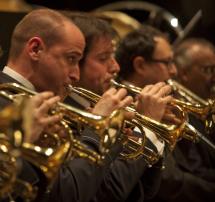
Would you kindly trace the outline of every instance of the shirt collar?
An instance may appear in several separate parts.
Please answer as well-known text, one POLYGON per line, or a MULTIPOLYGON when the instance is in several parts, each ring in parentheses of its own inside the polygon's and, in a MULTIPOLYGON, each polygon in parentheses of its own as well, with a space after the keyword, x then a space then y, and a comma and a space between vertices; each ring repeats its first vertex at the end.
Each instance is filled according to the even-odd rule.
POLYGON ((35 92, 35 88, 32 83, 25 78, 20 74, 9 67, 7 66, 5 66, 3 70, 3 72, 19 82, 27 88, 31 90, 34 90, 35 92))

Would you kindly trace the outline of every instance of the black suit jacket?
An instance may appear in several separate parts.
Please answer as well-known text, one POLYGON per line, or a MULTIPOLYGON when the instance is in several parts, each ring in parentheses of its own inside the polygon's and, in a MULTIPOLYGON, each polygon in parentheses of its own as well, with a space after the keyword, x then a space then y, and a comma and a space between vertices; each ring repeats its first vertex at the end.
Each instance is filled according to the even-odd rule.
MULTIPOLYGON (((48 201, 52 202, 56 201, 67 202, 74 201, 87 202, 96 195, 96 193, 100 186, 103 180, 105 175, 111 164, 122 150, 122 144, 117 142, 106 156, 104 161, 102 165, 97 165, 92 163, 85 159, 77 158, 72 160, 62 167, 52 188, 50 192, 48 201)), ((84 143, 90 148, 95 151, 98 151, 99 143, 99 136, 94 133, 91 129, 85 128, 84 132, 80 135, 80 140, 84 143)), ((66 103, 79 108, 84 109, 77 103, 71 99, 67 98, 66 103)))
MULTIPOLYGON (((129 196, 130 193, 134 193, 138 190, 140 194, 135 201, 143 201, 143 184, 150 194, 154 193, 154 187, 158 187, 157 178, 152 177, 152 179, 156 179, 156 183, 148 176, 157 176, 157 170, 155 170, 155 175, 151 173, 144 177, 144 174, 147 169, 145 161, 141 158, 135 161, 125 161, 120 159, 114 160, 121 150, 123 145, 117 143, 112 149, 110 153, 105 160, 104 165, 100 166, 93 164, 87 160, 78 158, 73 159, 61 168, 55 181, 49 193, 43 196, 43 201, 62 201, 60 202, 79 201, 83 202, 91 200, 90 199, 98 201, 126 201, 124 200, 130 201, 129 196)), ((97 136, 93 132, 86 128, 85 134, 81 137, 83 142, 93 149, 97 150, 99 141, 97 136)), ((1 73, 2 82, 14 82, 14 80, 10 78, 5 74, 1 73)), ((36 178, 40 181, 39 177, 36 178)), ((26 172, 24 168, 23 172, 26 172)))
MULTIPOLYGON (((102 202, 108 201, 114 202, 114 201, 118 202, 127 201, 143 201, 144 197, 149 198, 155 195, 157 192, 160 184, 161 170, 156 168, 148 168, 147 164, 142 157, 136 160, 129 160, 127 161, 117 157, 106 171, 104 175, 103 180, 100 185, 96 194, 90 201, 97 202, 103 201, 102 202)), ((162 162, 162 159, 158 164, 159 167, 162 162)), ((153 147, 153 146, 149 141, 148 144, 153 147)), ((76 103, 76 106, 80 106, 79 103, 76 103)), ((116 152, 114 156, 116 157, 116 152)))
MULTIPOLYGON (((94 196, 103 178, 105 171, 118 153, 121 151, 122 146, 117 144, 112 150, 108 157, 105 160, 104 164, 100 166, 89 162, 89 160, 80 158, 71 159, 68 163, 62 166, 54 183, 52 188, 49 193, 43 194, 38 195, 38 201, 59 201, 63 202, 70 201, 87 201, 94 196)), ((27 181, 37 183, 42 189, 43 192, 46 189, 40 184, 44 184, 44 179, 41 179, 40 175, 36 169, 30 164, 24 160, 23 161, 25 162, 20 175, 27 178, 27 181)), ((94 134, 94 132, 87 128, 84 132, 82 140, 90 148, 96 150, 98 149, 99 143, 98 136, 94 134)), ((0 83, 13 82, 18 82, 2 72, 0 74, 0 83)), ((3 107, 10 103, 4 98, 0 98, 0 103, 2 107, 3 107)))
MULTIPOLYGON (((184 139, 178 142, 173 153, 168 156, 165 161, 166 167, 163 173, 162 178, 161 187, 158 194, 153 201, 162 201, 175 202, 179 201, 194 202, 214 201, 215 197, 215 179, 214 154, 214 150, 211 150, 204 142, 200 142, 196 144, 184 139)), ((204 134, 203 128, 199 121, 194 118, 195 117, 190 117, 190 123, 200 131, 204 134)))

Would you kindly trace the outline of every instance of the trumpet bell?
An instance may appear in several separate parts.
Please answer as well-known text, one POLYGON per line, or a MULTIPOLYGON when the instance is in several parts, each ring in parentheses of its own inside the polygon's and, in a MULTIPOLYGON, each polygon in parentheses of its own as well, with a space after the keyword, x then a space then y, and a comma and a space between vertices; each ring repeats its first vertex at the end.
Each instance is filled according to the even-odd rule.
POLYGON ((179 100, 174 100, 175 104, 182 107, 182 108, 188 112, 193 114, 198 117, 203 121, 205 125, 205 129, 206 133, 211 134, 213 134, 215 130, 215 100, 207 100, 207 101, 201 98, 182 85, 176 81, 171 79, 170 78, 167 82, 173 89, 176 93, 179 98, 179 100))

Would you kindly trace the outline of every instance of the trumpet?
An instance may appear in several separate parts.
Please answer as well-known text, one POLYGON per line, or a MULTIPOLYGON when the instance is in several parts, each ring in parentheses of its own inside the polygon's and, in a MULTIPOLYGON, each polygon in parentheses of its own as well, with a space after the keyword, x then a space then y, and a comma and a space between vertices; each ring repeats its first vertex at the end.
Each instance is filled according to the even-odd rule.
POLYGON ((212 133, 215 129, 215 125, 213 117, 215 112, 215 101, 210 99, 206 101, 198 96, 182 85, 176 81, 171 79, 170 78, 167 82, 172 88, 174 92, 176 92, 179 97, 180 100, 175 100, 174 102, 178 105, 183 107, 186 111, 191 113, 197 116, 203 121, 204 121, 205 127, 205 131, 208 133, 212 133))
MULTIPOLYGON (((126 140, 123 144, 126 147, 122 153, 120 153, 121 156, 126 159, 135 159, 139 157, 139 156, 143 156, 146 162, 150 165, 152 165, 159 160, 160 156, 158 153, 145 145, 146 138, 143 126, 145 123, 144 124, 139 122, 140 121, 136 119, 132 119, 134 120, 128 121, 126 119, 124 127, 126 128, 126 126, 137 127, 142 135, 142 138, 138 139, 138 141, 130 137, 123 139, 126 140)), ((99 95, 93 92, 80 87, 77 87, 69 86, 69 91, 77 94, 82 97, 83 97, 93 104, 95 105, 98 101, 99 101, 100 97, 99 95)), ((124 109, 127 111, 133 111, 131 108, 127 107, 124 109)), ((148 122, 148 121, 151 123, 151 120, 146 118, 145 121, 148 122)), ((151 128, 152 126, 154 124, 151 124, 151 128)), ((144 116, 143 119, 145 118, 144 116)))
MULTIPOLYGON (((184 138, 193 141, 198 141, 200 136, 202 136, 194 127, 187 122, 187 114, 184 109, 182 105, 178 105, 177 103, 178 103, 176 99, 174 99, 171 103, 178 111, 180 114, 181 123, 177 125, 169 125, 157 122, 157 121, 152 120, 153 124, 153 126, 157 126, 155 128, 151 128, 152 132, 153 131, 169 145, 170 149, 173 149, 176 143, 180 138, 184 138)), ((130 93, 134 94, 138 94, 140 93, 142 89, 136 86, 132 85, 127 85, 119 83, 112 79, 111 82, 112 85, 118 87, 127 89, 130 93)), ((136 115, 137 119, 141 122, 141 121, 144 116, 142 115, 137 113, 136 115)), ((146 123, 145 127, 149 127, 148 123, 147 125, 146 123)))
MULTIPOLYGON (((60 138, 53 138, 53 134, 45 134, 53 140, 57 142, 54 147, 42 147, 39 145, 26 142, 23 142, 19 148, 22 158, 30 162, 37 167, 42 171, 47 180, 48 188, 51 183, 53 179, 56 175, 62 163, 76 156, 79 157, 88 159, 95 163, 102 163, 104 158, 104 154, 108 151, 110 146, 115 142, 117 138, 118 132, 123 122, 124 118, 124 113, 121 111, 117 111, 113 112, 109 118, 105 117, 94 115, 90 113, 76 109, 76 108, 66 105, 62 103, 58 103, 57 105, 51 113, 63 113, 64 118, 71 119, 78 122, 88 126, 94 128, 101 137, 102 141, 101 148, 102 146, 101 152, 104 152, 100 154, 89 149, 82 143, 78 140, 74 138, 73 133, 66 121, 62 121, 61 124, 67 132, 67 138, 63 140, 60 138), (110 133, 109 129, 112 128, 111 133, 110 133)), ((36 93, 18 84, 14 83, 6 83, 4 84, 0 84, 0 95, 9 100, 16 103, 20 97, 22 98, 26 96, 28 97, 36 94, 36 93)), ((21 129, 18 134, 20 134, 19 137, 24 137, 21 129)))
MULTIPOLYGON (((148 124, 144 125, 153 131, 169 145, 170 149, 173 149, 176 143, 180 138, 184 138, 189 140, 195 142, 202 140, 207 144, 214 149, 215 149, 215 145, 196 129, 190 124, 187 121, 187 112, 196 109, 191 103, 187 103, 176 99, 174 99, 170 104, 174 106, 179 111, 181 120, 181 124, 177 125, 169 125, 157 122, 152 120, 153 124, 154 128, 149 128, 148 124)), ((127 85, 119 83, 112 79, 111 82, 112 85, 118 87, 127 89, 127 90, 133 94, 138 94, 140 93, 142 89, 136 86, 132 85, 127 85)), ((138 118, 141 123, 142 117, 142 115, 137 114, 137 120, 138 118)))
MULTIPOLYGON (((101 140, 100 149, 100 153, 104 154, 108 152, 110 147, 114 144, 120 134, 118 132, 121 128, 123 124, 124 118, 124 112, 121 110, 115 111, 108 117, 101 116, 90 113, 76 108, 65 104, 60 102, 58 102, 56 107, 50 112, 54 114, 57 113, 62 113, 64 122, 61 122, 63 126, 66 126, 67 131, 69 128, 67 123, 76 122, 85 126, 89 126, 89 127, 94 129, 96 133, 100 136, 101 140)), ((8 90, 17 92, 15 95, 10 95, 13 101, 19 95, 23 96, 23 92, 26 95, 34 95, 37 93, 15 83, 4 84, 0 85, 0 90, 8 90)), ((73 131, 69 131, 69 142, 72 138, 73 147, 77 146, 77 152, 81 148, 80 146, 82 145, 82 150, 86 146, 84 146, 73 137, 72 132, 73 131)), ((95 155, 95 153, 88 149, 84 152, 87 153, 92 154, 92 159, 94 162, 104 157, 95 155)), ((78 152, 78 155, 84 157, 84 154, 78 152)))

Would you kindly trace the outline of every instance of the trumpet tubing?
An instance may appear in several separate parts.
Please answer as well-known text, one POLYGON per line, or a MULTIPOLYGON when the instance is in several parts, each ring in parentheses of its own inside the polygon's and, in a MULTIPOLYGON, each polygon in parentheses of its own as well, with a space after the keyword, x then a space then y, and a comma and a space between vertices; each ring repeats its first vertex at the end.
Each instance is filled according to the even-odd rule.
MULTIPOLYGON (((125 125, 130 125, 133 127, 138 127, 142 135, 139 142, 131 138, 122 138, 124 142, 124 146, 126 147, 122 153, 121 154, 122 157, 126 159, 135 159, 141 156, 144 156, 146 161, 150 164, 150 165, 155 163, 158 159, 159 158, 157 153, 149 148, 146 147, 145 144, 146 139, 142 123, 140 124, 139 120, 134 119, 131 121, 125 121, 125 125)), ((80 87, 75 87, 69 86, 69 91, 75 93, 91 102, 91 103, 95 105, 99 100, 100 98, 100 96, 90 91, 80 87)), ((125 111, 133 111, 133 109, 126 106, 125 111)))
MULTIPOLYGON (((53 113, 63 113, 64 117, 68 122, 75 121, 79 123, 93 127, 102 138, 104 133, 104 137, 105 141, 101 147, 102 147, 101 152, 105 152, 110 148, 105 148, 112 140, 113 142, 113 137, 110 141, 110 139, 106 133, 108 130, 109 124, 112 124, 111 120, 116 118, 117 117, 122 117, 118 120, 118 126, 116 121, 112 121, 114 122, 113 124, 115 128, 117 127, 121 127, 123 117, 123 113, 122 112, 118 113, 114 112, 110 118, 108 117, 104 117, 92 114, 82 110, 80 110, 71 106, 69 106, 59 102, 55 108, 52 112, 53 113)), ((1 84, 0 87, 1 92, 3 92, 4 96, 13 101, 18 97, 23 95, 31 96, 36 94, 36 92, 30 90, 18 84, 14 83, 4 83, 6 84, 1 84), (9 94, 7 93, 9 91, 14 93, 9 94)), ((79 142, 79 146, 76 148, 81 148, 80 156, 87 156, 90 154, 94 155, 88 158, 93 159, 98 158, 93 162, 98 162, 102 159, 100 155, 98 154, 96 158, 96 156, 94 152, 90 152, 88 148, 83 144, 79 142), (83 150, 84 147, 87 155, 83 155, 84 148, 83 150)), ((69 135, 74 139, 74 138, 71 132, 68 132, 69 135)), ((73 142, 69 136, 69 138, 70 144, 74 143, 73 142)), ((77 156, 79 153, 77 150, 75 153, 77 156)), ((77 145, 78 141, 75 141, 76 145, 77 145)), ((58 145, 62 144, 61 143, 61 139, 60 142, 58 145)), ((65 128, 69 129, 69 126, 65 128)), ((73 150, 74 152, 74 147, 73 150)))
POLYGON ((197 116, 203 121, 205 125, 205 129, 206 133, 212 134, 215 130, 215 122, 213 116, 214 118, 215 110, 215 100, 210 100, 212 99, 207 100, 207 101, 201 98, 182 85, 176 81, 171 79, 170 78, 167 82, 168 84, 172 86, 173 90, 179 95, 179 99, 181 100, 174 100, 174 102, 175 104, 180 106, 185 110, 197 116))
POLYGON ((208 105, 207 101, 206 101, 201 98, 185 87, 176 81, 172 79, 168 79, 170 80, 167 80, 167 83, 172 87, 173 91, 177 92, 180 96, 183 99, 191 104, 197 104, 201 105, 206 106, 208 105))
MULTIPOLYGON (((182 120, 181 124, 177 125, 169 125, 157 122, 157 121, 149 119, 149 118, 137 113, 136 114, 136 118, 141 122, 149 129, 153 131, 169 145, 170 149, 173 149, 177 141, 181 138, 185 138, 194 141, 198 140, 197 139, 197 133, 198 133, 194 128, 189 126, 186 120, 187 120, 187 115, 185 112, 185 106, 179 103, 182 103, 178 100, 174 99, 171 103, 179 112, 182 120)), ((124 88, 128 90, 131 94, 140 94, 140 93, 142 89, 139 87, 132 85, 122 84, 117 82, 113 79, 112 78, 111 83, 112 85, 117 87, 120 88, 124 88)))

